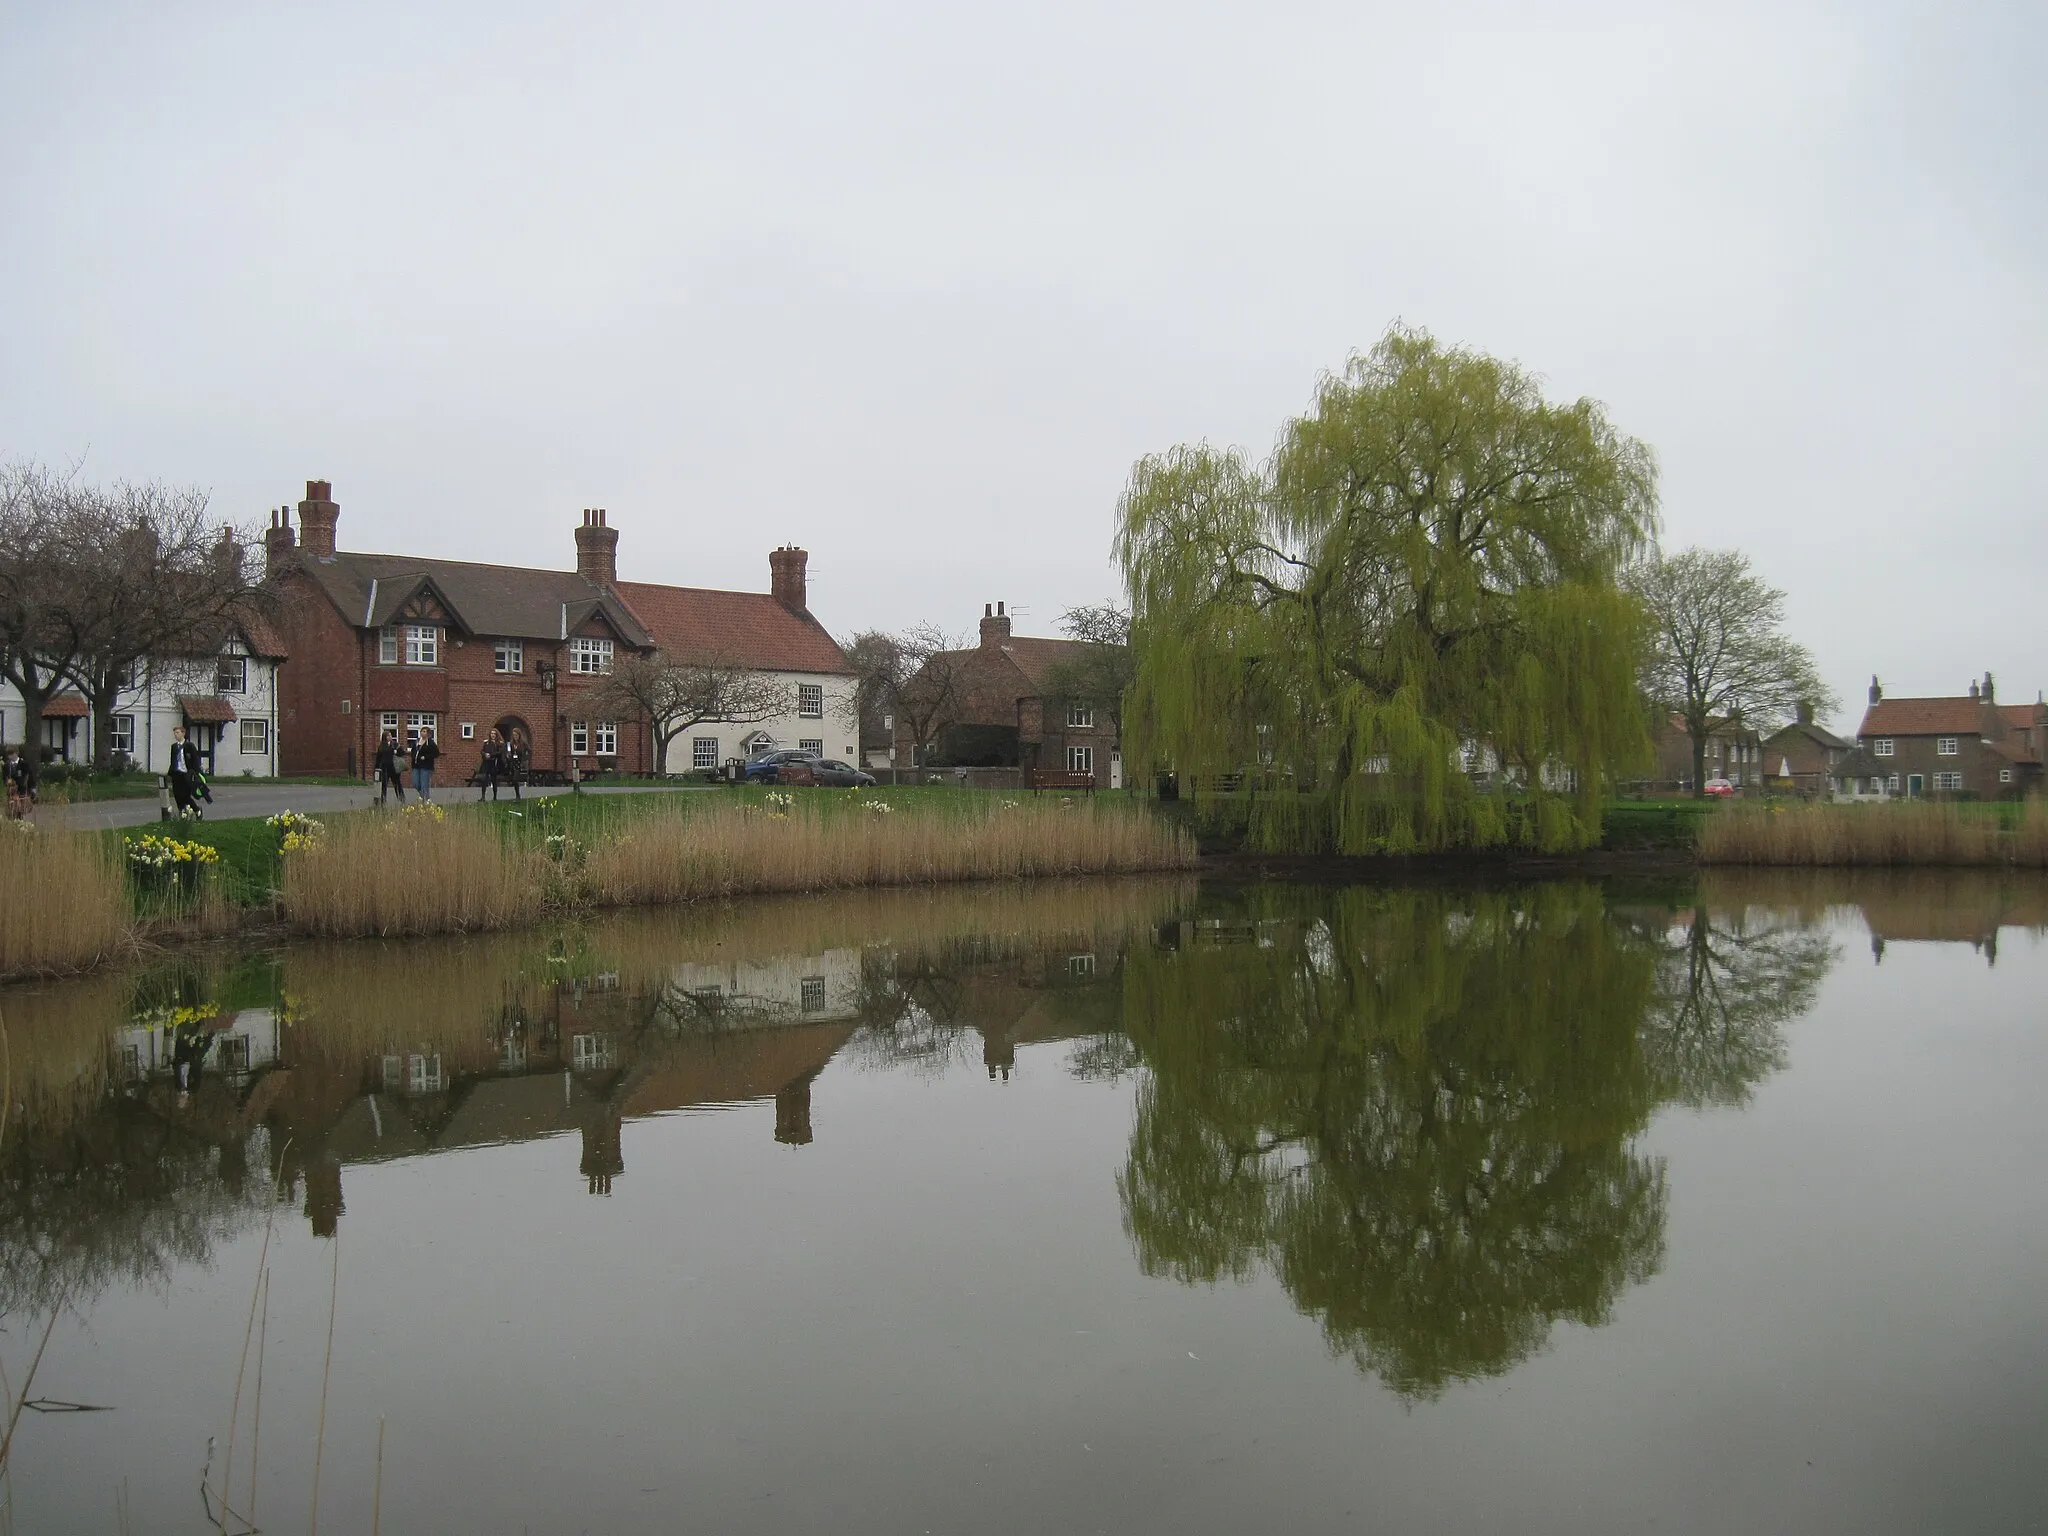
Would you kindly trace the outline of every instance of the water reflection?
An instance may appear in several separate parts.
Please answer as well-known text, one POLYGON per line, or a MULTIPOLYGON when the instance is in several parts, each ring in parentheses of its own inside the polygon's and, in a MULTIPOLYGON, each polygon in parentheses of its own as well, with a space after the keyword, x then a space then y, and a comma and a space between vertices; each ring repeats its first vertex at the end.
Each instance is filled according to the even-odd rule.
POLYGON ((1542 1347, 1559 1321, 1596 1327, 1665 1261, 1670 1180, 1641 1137, 1659 1107, 1740 1107, 1787 1062, 1787 1035, 1841 955, 1830 916, 1860 906, 1879 958, 1888 942, 1965 939, 1994 960, 1999 928, 2048 922, 2038 889, 2016 884, 1736 876, 1642 897, 1571 883, 1501 891, 1271 886, 1202 894, 1177 881, 791 901, 689 915, 637 914, 576 931, 402 944, 313 945, 5 995, 13 1101, 0 1166, 0 1308, 23 1312, 210 1263, 217 1245, 281 1207, 327 1238, 346 1223, 351 1167, 518 1141, 559 1141, 558 1174, 599 1198, 630 1191, 635 1120, 772 1102, 766 1156, 831 1144, 830 1064, 1007 1085, 1030 1045, 1064 1040, 1073 1076, 1134 1086, 1133 1124, 1115 1183, 1130 1244, 1145 1273, 1197 1285, 1270 1273, 1337 1353, 1411 1398, 1507 1371, 1542 1347))

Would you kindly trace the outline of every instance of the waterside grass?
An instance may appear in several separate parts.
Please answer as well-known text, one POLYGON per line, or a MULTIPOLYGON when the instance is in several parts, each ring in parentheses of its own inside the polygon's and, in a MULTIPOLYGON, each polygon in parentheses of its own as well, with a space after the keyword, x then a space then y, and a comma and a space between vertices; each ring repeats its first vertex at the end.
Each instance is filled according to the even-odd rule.
POLYGON ((120 854, 102 838, 88 834, 42 831, 25 822, 0 826, 0 890, 7 893, 0 905, 0 977, 81 971, 109 959, 132 944, 132 922, 129 889, 120 854))
POLYGON ((336 818, 321 838, 284 856, 281 883, 283 915, 300 931, 331 937, 469 932, 523 926, 551 913, 587 908, 670 904, 758 894, 1134 873, 1191 868, 1197 856, 1186 834, 1133 806, 1080 801, 979 799, 971 803, 901 809, 880 798, 792 796, 741 801, 695 795, 671 797, 597 816, 536 809, 514 821, 502 808, 336 818))
POLYGON ((1707 818, 1701 826, 1697 857, 1702 864, 1831 867, 1956 867, 2048 869, 2048 807, 2032 799, 2012 813, 2004 807, 1933 801, 1867 805, 1808 803, 1734 804, 1707 818))

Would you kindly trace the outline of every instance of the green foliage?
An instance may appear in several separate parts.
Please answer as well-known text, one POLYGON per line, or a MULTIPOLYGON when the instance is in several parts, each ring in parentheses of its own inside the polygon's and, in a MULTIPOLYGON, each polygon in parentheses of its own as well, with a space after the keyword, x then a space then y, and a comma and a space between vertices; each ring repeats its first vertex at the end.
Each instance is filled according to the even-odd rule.
POLYGON ((1808 1005, 1835 952, 1825 937, 1656 908, 1618 913, 1589 885, 1557 885, 1505 893, 1266 886, 1209 913, 1182 947, 1127 955, 1124 1024, 1147 1067, 1120 1189, 1127 1226, 1144 1269, 1194 1284, 1272 1271, 1338 1350, 1406 1395, 1433 1396, 1453 1381, 1502 1373, 1541 1347, 1555 1321, 1601 1324, 1622 1291, 1661 1263, 1667 1200, 1663 1166, 1635 1143, 1659 1103, 1739 1103, 1783 1058, 1782 1023, 1808 1005))
POLYGON ((1648 448, 1614 430, 1596 403, 1551 404, 1519 367, 1400 328, 1320 386, 1310 413, 1285 425, 1272 460, 1255 469, 1238 452, 1186 445, 1138 463, 1121 503, 1117 550, 1130 594, 1135 671, 1126 720, 1127 759, 1171 764, 1186 778, 1264 766, 1289 792, 1260 802, 1254 833, 1267 848, 1367 852, 1501 844, 1521 835, 1541 848, 1581 847, 1597 839, 1599 794, 1610 773, 1648 750, 1634 684, 1642 615, 1617 578, 1655 534, 1655 467, 1648 448), (1475 748, 1539 803, 1518 835, 1496 793, 1476 792, 1461 754, 1475 748))

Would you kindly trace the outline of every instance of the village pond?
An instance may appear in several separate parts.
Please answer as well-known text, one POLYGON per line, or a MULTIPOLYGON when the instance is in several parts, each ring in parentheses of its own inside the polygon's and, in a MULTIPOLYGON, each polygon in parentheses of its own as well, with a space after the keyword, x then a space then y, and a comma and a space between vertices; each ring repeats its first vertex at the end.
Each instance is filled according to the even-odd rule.
POLYGON ((5 1530, 203 1532, 225 1496, 231 1529, 305 1530, 318 1492, 321 1529, 383 1532, 1384 1531, 1949 1532, 2037 1529, 2048 1506, 2048 1115, 2048 882, 1987 876, 1711 875, 1697 884, 1214 888, 1173 880, 871 894, 622 916, 559 932, 183 958, 140 972, 2 992, 10 1104, 0 1155, 0 1357, 17 1394, 55 1313, 10 1450, 5 1530))

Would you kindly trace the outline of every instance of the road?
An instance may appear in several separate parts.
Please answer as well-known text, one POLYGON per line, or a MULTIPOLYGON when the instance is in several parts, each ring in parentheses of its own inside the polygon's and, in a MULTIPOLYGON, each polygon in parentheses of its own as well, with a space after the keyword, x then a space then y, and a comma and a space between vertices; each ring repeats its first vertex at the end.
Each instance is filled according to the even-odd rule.
MULTIPOLYGON (((213 785, 214 803, 206 809, 208 821, 266 817, 287 809, 319 814, 371 808, 375 796, 368 785, 240 785, 217 781, 213 785)), ((97 801, 40 808, 36 818, 42 825, 84 830, 129 827, 159 821, 159 802, 151 797, 97 801)), ((438 787, 434 798, 445 805, 475 799, 476 790, 459 784, 438 787)), ((609 795, 664 792, 645 786, 586 786, 584 793, 609 795)), ((523 791, 529 800, 571 792, 565 787, 528 786, 523 791)), ((407 803, 417 798, 408 791, 407 803)), ((500 798, 510 801, 509 792, 500 798)))

